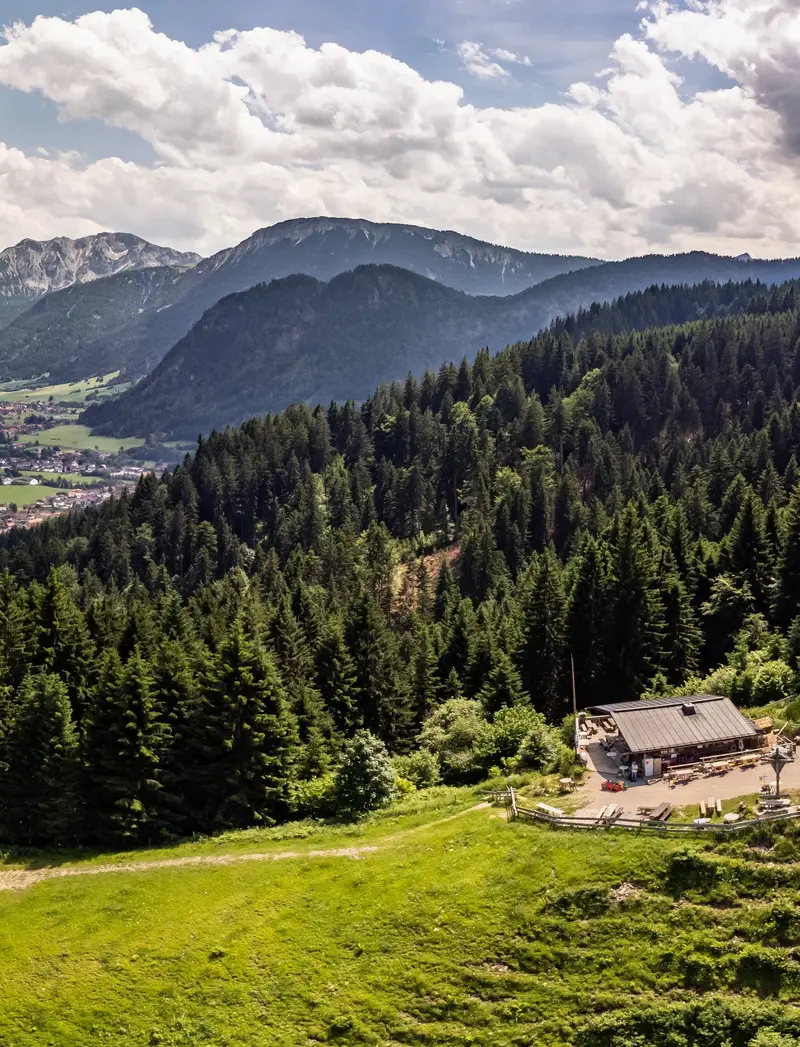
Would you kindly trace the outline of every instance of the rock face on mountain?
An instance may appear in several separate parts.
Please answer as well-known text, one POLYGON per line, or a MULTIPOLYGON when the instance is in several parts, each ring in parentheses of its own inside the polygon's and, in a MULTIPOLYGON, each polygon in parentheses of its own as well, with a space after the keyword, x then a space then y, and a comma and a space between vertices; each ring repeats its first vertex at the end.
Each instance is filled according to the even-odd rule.
MULTIPOLYGON (((101 322, 87 345, 87 333, 76 324, 75 302, 85 293, 101 316, 106 311, 94 288, 64 298, 48 307, 49 328, 42 326, 42 317, 21 317, 15 331, 0 332, 0 375, 25 378, 46 371, 67 381, 86 376, 86 359, 103 360, 97 367, 104 372, 121 366, 130 376, 139 377, 148 372, 209 308, 226 295, 299 272, 325 281, 364 264, 389 264, 415 272, 454 288, 471 293, 509 295, 559 274, 595 264, 593 259, 529 253, 498 247, 459 234, 401 225, 378 224, 360 220, 316 218, 291 220, 259 231, 235 247, 198 262, 145 307, 134 312, 120 325, 120 303, 133 288, 113 288, 114 277, 103 285, 109 292, 107 337, 103 337, 101 322), (35 351, 29 358, 24 350, 31 318, 36 331, 35 351), (69 356, 63 354, 64 344, 70 347, 69 356)), ((78 313, 89 311, 79 306, 78 313)))
MULTIPOLYGON (((323 283, 309 276, 295 275, 228 296, 211 308, 145 380, 114 401, 91 406, 82 419, 102 433, 185 438, 301 401, 327 404, 330 400, 363 399, 380 383, 418 374, 448 358, 457 361, 485 346, 496 349, 530 338, 553 318, 552 295, 544 284, 512 297, 470 296, 410 272, 390 266, 364 266, 323 283)), ((696 303, 717 300, 723 313, 765 290, 762 284, 727 284, 721 289, 710 281, 699 288, 659 288, 641 297, 638 326, 690 320, 701 314, 696 303)), ((651 258, 644 268, 651 284, 660 284, 659 275, 671 272, 672 259, 651 258)), ((589 304, 598 297, 607 297, 608 281, 599 280, 578 292, 578 304, 589 304)), ((622 294, 632 290, 642 269, 621 269, 622 294)), ((603 308, 598 306, 576 319, 585 326, 600 325, 603 308)), ((613 319, 604 321, 609 331, 616 330, 613 319)))
POLYGON ((0 325, 6 324, 43 295, 78 284, 85 284, 122 272, 160 267, 191 267, 200 260, 200 256, 157 246, 128 233, 101 233, 74 240, 62 237, 47 241, 25 240, 0 252, 0 325))

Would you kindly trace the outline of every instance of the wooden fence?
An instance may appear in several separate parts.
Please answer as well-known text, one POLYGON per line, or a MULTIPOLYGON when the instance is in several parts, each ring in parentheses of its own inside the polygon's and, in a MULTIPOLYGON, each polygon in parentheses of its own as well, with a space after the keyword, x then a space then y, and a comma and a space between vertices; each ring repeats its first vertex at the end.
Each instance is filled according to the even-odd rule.
POLYGON ((800 810, 793 812, 779 811, 767 814, 755 819, 730 823, 721 822, 698 825, 691 823, 671 823, 638 818, 568 815, 558 816, 520 805, 512 787, 506 794, 492 794, 495 801, 503 799, 511 819, 520 818, 548 825, 554 828, 585 829, 619 829, 639 832, 676 835, 699 834, 712 832, 735 833, 777 821, 786 821, 800 818, 800 810))

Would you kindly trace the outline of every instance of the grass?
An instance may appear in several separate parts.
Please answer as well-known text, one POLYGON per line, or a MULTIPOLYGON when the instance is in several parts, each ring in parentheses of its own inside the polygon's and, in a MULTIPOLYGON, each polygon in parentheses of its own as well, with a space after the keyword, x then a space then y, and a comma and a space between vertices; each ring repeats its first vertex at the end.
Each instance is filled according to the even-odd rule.
POLYGON ((11 484, 13 485, 0 487, 0 505, 9 505, 13 503, 20 507, 32 505, 41 500, 63 492, 56 488, 45 485, 33 486, 11 484))
POLYGON ((111 395, 117 392, 117 388, 108 389, 109 383, 118 376, 119 370, 103 376, 98 376, 75 382, 50 385, 36 385, 14 382, 0 384, 0 402, 38 403, 47 402, 51 399, 55 402, 84 401, 87 393, 96 392, 100 396, 111 395))
POLYGON ((32 471, 22 470, 22 475, 27 477, 40 479, 45 481, 56 479, 67 479, 71 487, 75 487, 95 484, 99 483, 108 482, 99 477, 93 476, 85 476, 73 473, 67 474, 44 471, 32 471))
MULTIPOLYGON (((476 1045, 557 1047, 683 1046, 687 1025, 702 1018, 707 1036, 692 1043, 748 1045, 760 1026, 800 1033, 794 948, 800 936, 796 891, 800 883, 800 840, 791 835, 749 841, 675 841, 623 833, 575 834, 506 821, 499 810, 468 810, 475 798, 466 791, 438 790, 356 827, 289 826, 152 852, 149 857, 299 852, 292 860, 157 869, 50 880, 21 892, 0 892, 0 1042, 22 1047, 104 1045, 190 1047, 287 1047, 298 1044, 476 1045), (309 857, 307 851, 356 844, 377 847, 359 858, 309 857)), ((78 863, 96 866, 99 855, 78 863)))
POLYGON ((134 437, 117 439, 110 437, 94 436, 88 427, 76 424, 66 424, 36 433, 26 434, 20 437, 20 443, 44 446, 57 446, 65 449, 106 451, 115 454, 123 449, 141 446, 145 442, 134 437))

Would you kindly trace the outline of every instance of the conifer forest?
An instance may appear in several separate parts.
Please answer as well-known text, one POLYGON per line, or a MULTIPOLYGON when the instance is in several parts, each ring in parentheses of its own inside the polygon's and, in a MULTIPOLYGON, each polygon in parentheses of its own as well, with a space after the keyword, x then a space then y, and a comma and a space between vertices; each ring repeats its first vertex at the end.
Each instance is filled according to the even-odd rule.
POLYGON ((682 691, 724 693, 748 708, 795 696, 800 668, 800 284, 654 288, 557 322, 530 342, 381 387, 366 402, 294 407, 203 438, 180 466, 161 476, 145 475, 131 493, 0 538, 0 833, 11 843, 132 845, 339 812, 366 802, 346 763, 393 760, 401 781, 471 783, 512 768, 570 767, 571 656, 579 707, 682 691))

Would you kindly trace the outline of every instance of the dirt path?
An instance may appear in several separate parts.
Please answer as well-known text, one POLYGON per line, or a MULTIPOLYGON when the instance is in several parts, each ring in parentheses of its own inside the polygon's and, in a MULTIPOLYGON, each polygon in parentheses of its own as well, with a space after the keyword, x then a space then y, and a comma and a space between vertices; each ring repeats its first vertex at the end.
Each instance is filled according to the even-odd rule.
MULTIPOLYGON (((93 876, 111 873, 145 872, 151 869, 174 868, 197 866, 222 866, 255 861, 275 861, 295 859, 342 858, 357 859, 377 851, 378 846, 363 846, 305 851, 294 851, 221 855, 189 856, 181 858, 149 860, 145 861, 81 866, 45 867, 32 870, 0 870, 0 891, 22 890, 46 880, 80 876, 93 876)), ((489 808, 490 803, 482 803, 468 809, 412 828, 384 838, 384 842, 390 842, 418 831, 454 820, 474 811, 489 808)))
POLYGON ((22 890, 45 880, 79 876, 94 876, 109 873, 125 873, 146 871, 153 869, 208 865, 219 866, 255 861, 274 861, 303 858, 324 858, 328 857, 357 859, 378 849, 375 845, 325 850, 314 850, 306 852, 292 851, 273 853, 258 853, 210 856, 189 856, 181 858, 110 864, 80 867, 46 867, 34 870, 14 870, 0 871, 0 890, 22 890))

